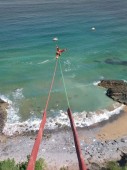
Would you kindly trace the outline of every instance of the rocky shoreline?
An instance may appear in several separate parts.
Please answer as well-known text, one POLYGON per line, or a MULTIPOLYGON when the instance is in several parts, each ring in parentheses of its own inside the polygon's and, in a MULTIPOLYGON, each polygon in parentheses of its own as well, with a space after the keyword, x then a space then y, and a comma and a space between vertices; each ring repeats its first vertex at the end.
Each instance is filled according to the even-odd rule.
POLYGON ((8 103, 7 103, 1 99, 0 100, 0 133, 1 135, 6 121, 7 119, 7 113, 6 109, 8 108, 8 103))
MULTIPOLYGON (((81 148, 87 168, 91 170, 99 170, 106 165, 107 161, 122 161, 127 155, 127 122, 126 124, 127 116, 127 106, 119 115, 115 115, 108 120, 87 128, 77 128, 78 132, 80 143, 81 148)), ((47 170, 60 170, 61 167, 68 167, 68 170, 78 170, 78 162, 71 129, 68 127, 62 129, 50 130, 45 130, 42 142, 39 151, 38 157, 44 158, 47 164, 47 170)), ((26 161, 27 155, 31 154, 32 148, 36 137, 35 133, 31 134, 30 133, 11 137, 0 136, 0 160, 4 160, 10 158, 10 159, 14 158, 16 162, 21 162, 26 161)), ((107 88, 107 92, 106 94, 114 100, 125 104, 127 100, 125 95, 126 93, 126 87, 127 83, 120 81, 102 80, 98 85, 107 88), (111 90, 110 95, 109 94, 109 89, 111 90), (124 89, 123 91, 120 89, 124 89)), ((8 104, 0 99, 0 119, 1 123, 0 128, 0 132, 2 135, 2 131, 7 118, 7 114, 6 110, 8 106, 8 104)))
MULTIPOLYGON (((118 161, 122 160, 125 154, 126 156, 127 152, 127 135, 112 139, 108 140, 105 138, 107 138, 104 133, 100 135, 100 130, 108 124, 112 124, 117 121, 115 119, 119 120, 119 117, 115 118, 111 121, 113 122, 108 121, 105 122, 88 128, 77 128, 78 132, 80 143, 81 148, 87 168, 91 170, 99 170, 103 167, 105 167, 105 164, 109 161, 113 160, 118 161)), ((78 162, 75 149, 72 133, 71 129, 66 127, 66 128, 62 129, 58 129, 54 131, 47 131, 49 130, 44 131, 44 134, 42 142, 40 147, 39 150, 38 158, 44 158, 46 162, 47 166, 47 170, 51 169, 54 170, 60 170, 61 167, 68 167, 68 170, 78 170, 78 162)), ((36 136, 36 134, 29 134, 25 135, 12 137, 7 137, 4 141, 0 143, 0 156, 1 160, 6 160, 4 159, 10 158, 10 159, 14 158, 16 162, 21 162, 25 161, 27 156, 31 153, 32 149, 36 136)), ((121 119, 124 115, 124 113, 121 117, 121 119)))
POLYGON ((115 101, 116 101, 123 104, 127 105, 127 83, 125 81, 121 80, 103 80, 97 85, 103 87, 107 89, 106 95, 115 101))
POLYGON ((95 170, 93 166, 96 164, 96 165, 98 168, 99 169, 103 167, 105 167, 106 163, 110 161, 119 161, 124 158, 122 157, 127 154, 127 137, 123 137, 123 138, 107 141, 102 142, 100 141, 96 141, 94 142, 90 145, 84 147, 84 151, 86 159, 87 159, 89 169, 94 170, 95 170))

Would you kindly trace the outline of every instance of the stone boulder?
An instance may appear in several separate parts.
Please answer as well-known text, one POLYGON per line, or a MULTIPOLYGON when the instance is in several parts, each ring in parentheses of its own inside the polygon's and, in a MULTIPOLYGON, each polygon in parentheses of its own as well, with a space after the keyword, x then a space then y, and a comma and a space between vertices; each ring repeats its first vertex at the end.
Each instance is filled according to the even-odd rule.
POLYGON ((116 101, 127 105, 127 83, 121 80, 103 80, 97 85, 99 86, 103 86, 101 87, 107 88, 107 90, 106 95, 116 101))
POLYGON ((8 103, 7 103, 1 99, 0 100, 0 134, 1 134, 4 127, 5 123, 7 119, 7 113, 6 109, 8 108, 8 103))
POLYGON ((101 86, 105 88, 118 88, 122 87, 127 89, 127 83, 122 80, 101 80, 101 82, 97 85, 100 86, 101 86))

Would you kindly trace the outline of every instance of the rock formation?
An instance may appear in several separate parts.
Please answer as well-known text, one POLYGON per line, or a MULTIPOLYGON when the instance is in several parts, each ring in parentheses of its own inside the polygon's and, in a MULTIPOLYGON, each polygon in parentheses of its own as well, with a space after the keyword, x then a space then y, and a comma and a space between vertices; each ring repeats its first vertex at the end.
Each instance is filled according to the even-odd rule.
POLYGON ((0 134, 1 134, 5 124, 7 117, 7 111, 6 110, 8 106, 8 103, 7 103, 1 99, 0 100, 0 134))
POLYGON ((99 86, 103 86, 101 87, 107 88, 107 92, 106 95, 116 101, 127 105, 127 83, 121 80, 103 80, 97 85, 99 86))

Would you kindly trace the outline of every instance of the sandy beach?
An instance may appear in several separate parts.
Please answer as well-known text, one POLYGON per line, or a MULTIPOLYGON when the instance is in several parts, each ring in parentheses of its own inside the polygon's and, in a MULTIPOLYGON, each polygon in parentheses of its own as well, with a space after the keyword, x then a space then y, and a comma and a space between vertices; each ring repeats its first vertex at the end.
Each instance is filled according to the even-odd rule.
MULTIPOLYGON (((100 165, 104 165, 106 161, 113 160, 119 160, 122 153, 127 151, 127 126, 126 122, 127 118, 127 107, 125 106, 122 112, 118 115, 113 116, 108 120, 95 125, 91 127, 83 128, 77 128, 80 141, 81 148, 84 158, 86 165, 91 169, 92 163, 96 163, 100 165)), ((62 167, 68 167, 69 170, 78 170, 78 162, 74 145, 72 133, 69 127, 62 129, 58 129, 53 131, 45 130, 44 136, 39 150, 38 158, 44 158, 47 165, 47 170, 58 170, 62 167)), ((11 137, 1 137, 0 148, 0 156, 1 160, 9 158, 14 158, 17 162, 21 162, 26 160, 26 158, 31 152, 36 135, 31 134, 27 134, 19 136, 11 137)))
POLYGON ((122 115, 113 121, 111 122, 109 122, 104 126, 100 129, 97 135, 97 138, 103 141, 106 140, 111 140, 123 137, 123 136, 127 136, 127 108, 125 105, 122 115))

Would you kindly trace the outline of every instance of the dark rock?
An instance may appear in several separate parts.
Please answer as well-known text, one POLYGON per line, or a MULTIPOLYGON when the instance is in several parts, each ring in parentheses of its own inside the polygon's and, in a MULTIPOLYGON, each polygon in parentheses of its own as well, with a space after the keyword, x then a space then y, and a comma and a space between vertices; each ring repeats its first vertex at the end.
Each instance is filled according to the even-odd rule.
POLYGON ((101 145, 104 146, 104 143, 101 142, 101 145))
POLYGON ((118 143, 118 141, 116 140, 113 141, 116 143, 118 143))
POLYGON ((127 105, 127 83, 121 80, 103 80, 97 85, 99 86, 103 86, 101 87, 107 88, 107 90, 106 95, 116 101, 127 105))
POLYGON ((121 138, 121 142, 127 142, 127 139, 121 138))
POLYGON ((121 167, 125 167, 125 166, 127 163, 127 154, 122 153, 124 154, 121 155, 121 158, 118 162, 121 167))
POLYGON ((112 144, 113 145, 115 145, 117 143, 113 141, 112 144))
POLYGON ((7 103, 1 99, 0 100, 0 104, 3 103, 7 103))
POLYGON ((122 80, 101 80, 101 82, 97 85, 100 86, 101 86, 105 88, 121 88, 119 87, 127 88, 127 83, 122 80))
POLYGON ((1 134, 5 124, 7 117, 7 111, 6 110, 8 106, 8 103, 7 103, 1 99, 0 100, 0 134, 1 134))
POLYGON ((106 64, 117 65, 121 65, 126 66, 127 65, 127 61, 123 61, 116 59, 106 59, 105 62, 106 64))
POLYGON ((119 151, 119 147, 117 147, 116 151, 119 151))
POLYGON ((112 89, 108 89, 106 95, 108 96, 114 100, 124 104, 127 105, 127 91, 119 91, 115 89, 116 90, 112 89))

